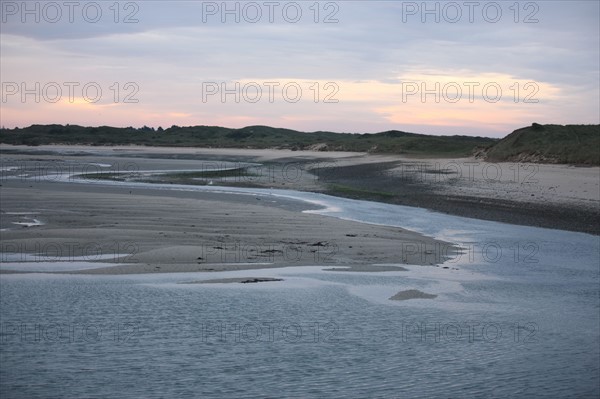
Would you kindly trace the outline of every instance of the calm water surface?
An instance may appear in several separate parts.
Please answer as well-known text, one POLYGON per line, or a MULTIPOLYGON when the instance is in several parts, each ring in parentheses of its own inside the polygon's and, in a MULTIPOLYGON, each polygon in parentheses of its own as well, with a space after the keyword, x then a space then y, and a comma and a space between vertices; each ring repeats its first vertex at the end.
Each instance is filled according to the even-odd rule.
POLYGON ((0 275, 1 338, 0 398, 93 397, 150 398, 173 397, 477 397, 597 397, 600 391, 599 288, 599 238, 584 234, 503 224, 455 217, 412 208, 329 197, 316 194, 251 189, 255 195, 281 195, 313 201, 327 207, 321 213, 344 218, 405 227, 462 245, 466 254, 450 261, 450 269, 409 266, 406 272, 365 273, 326 271, 321 267, 292 268, 211 274, 212 277, 269 276, 285 278, 283 282, 237 285, 178 284, 205 278, 198 273, 121 276, 0 275), (419 289, 439 296, 432 300, 391 301, 387 298, 404 289, 419 289))

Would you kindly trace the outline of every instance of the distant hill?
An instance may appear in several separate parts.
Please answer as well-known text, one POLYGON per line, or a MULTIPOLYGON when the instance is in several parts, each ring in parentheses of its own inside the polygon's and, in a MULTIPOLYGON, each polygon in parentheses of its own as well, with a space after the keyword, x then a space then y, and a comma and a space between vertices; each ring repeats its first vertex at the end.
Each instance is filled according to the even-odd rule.
POLYGON ((124 145, 171 146, 214 148, 253 148, 257 149, 272 148, 297 150, 342 151, 401 154, 428 157, 463 157, 475 155, 491 162, 519 162, 560 163, 586 165, 600 165, 600 125, 540 125, 535 123, 530 126, 516 130, 501 140, 483 137, 459 136, 435 136, 393 130, 374 134, 338 133, 323 131, 309 133, 288 129, 265 126, 252 126, 236 129, 214 126, 171 127, 166 129, 143 128, 88 127, 73 125, 33 125, 27 128, 0 129, 0 143, 20 145, 43 145, 47 144, 124 145))
POLYGON ((321 131, 310 133, 266 126, 250 126, 239 129, 233 129, 215 126, 199 126, 183 127, 173 126, 167 129, 141 128, 118 128, 105 126, 95 127, 85 127, 74 125, 33 125, 26 128, 0 129, 0 143, 20 145, 70 144, 105 145, 131 145, 203 147, 208 148, 275 148, 297 150, 344 151, 403 154, 421 156, 459 157, 472 155, 476 149, 485 148, 496 143, 499 139, 465 136, 436 136, 404 132, 394 130, 375 134, 339 133, 321 131))
POLYGON ((600 165, 600 125, 540 125, 535 123, 530 126, 516 130, 485 151, 485 160, 493 162, 503 161, 520 162, 555 163, 590 165, 600 165))

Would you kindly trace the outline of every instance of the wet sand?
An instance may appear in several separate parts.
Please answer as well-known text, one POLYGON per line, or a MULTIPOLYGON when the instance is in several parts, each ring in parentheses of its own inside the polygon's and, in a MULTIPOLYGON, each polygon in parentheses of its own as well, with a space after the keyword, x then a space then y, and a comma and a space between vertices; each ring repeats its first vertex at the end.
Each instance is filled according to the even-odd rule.
POLYGON ((348 159, 337 160, 335 166, 323 171, 321 180, 329 183, 328 193, 347 197, 368 199, 390 203, 425 208, 454 215, 515 224, 600 234, 600 167, 578 167, 567 165, 500 163, 491 163, 472 158, 450 159, 413 159, 395 156, 367 155, 359 163, 348 159))
POLYGON ((434 294, 428 294, 418 290, 412 289, 410 290, 401 291, 389 298, 391 300, 400 301, 412 299, 433 299, 438 296, 434 294))
MULTIPOLYGON (((94 274, 124 274, 238 270, 305 265, 332 266, 356 266, 368 272, 370 265, 384 263, 422 265, 431 265, 444 261, 442 254, 435 253, 430 249, 443 248, 446 255, 450 245, 404 229, 366 224, 313 214, 302 213, 301 209, 316 208, 311 204, 279 198, 263 198, 247 195, 141 189, 132 190, 116 186, 8 180, 3 181, 0 193, 3 212, 34 212, 45 224, 33 227, 13 226, 0 233, 3 253, 42 253, 46 259, 82 257, 90 261, 112 262, 117 266, 83 270, 75 273, 94 274)), ((373 272, 381 267, 373 266, 373 272)))
POLYGON ((252 284, 270 282, 276 282, 283 281, 283 279, 266 277, 247 277, 243 278, 229 278, 215 279, 201 280, 189 282, 183 282, 179 284, 230 284, 234 283, 241 284, 252 284))
POLYGON ((600 168, 577 168, 565 165, 489 164, 473 159, 409 159, 394 155, 263 150, 122 147, 23 147, 1 146, 2 162, 0 237, 2 242, 1 252, 41 253, 51 257, 83 256, 92 261, 112 253, 114 266, 77 272, 91 274, 116 274, 237 270, 304 265, 316 265, 343 271, 380 271, 403 270, 397 266, 381 266, 387 264, 433 265, 442 263, 450 245, 403 229, 370 225, 301 212, 318 206, 278 197, 142 188, 59 182, 52 175, 58 171, 123 176, 134 181, 147 179, 149 170, 162 171, 150 177, 164 183, 181 183, 179 172, 247 167, 248 175, 185 179, 192 184, 276 188, 330 193, 342 196, 416 206, 463 216, 599 234, 600 168), (33 220, 43 223, 28 227, 33 220))

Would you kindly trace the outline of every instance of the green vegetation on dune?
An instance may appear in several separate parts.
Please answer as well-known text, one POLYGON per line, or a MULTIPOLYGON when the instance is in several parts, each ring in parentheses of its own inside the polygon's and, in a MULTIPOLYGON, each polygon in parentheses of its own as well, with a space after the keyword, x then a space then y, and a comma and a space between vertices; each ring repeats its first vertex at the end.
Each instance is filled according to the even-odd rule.
POLYGON ((486 160, 494 162, 501 161, 526 162, 557 163, 588 165, 600 165, 600 125, 540 125, 535 123, 530 126, 516 130, 487 150, 486 160))
POLYGON ((435 136, 395 131, 391 131, 374 134, 336 133, 323 131, 308 133, 293 130, 263 126, 251 126, 239 129, 232 129, 214 126, 171 127, 167 129, 140 128, 88 127, 73 125, 34 125, 21 129, 0 129, 0 143, 20 145, 35 145, 60 144, 175 146, 215 148, 276 148, 296 150, 341 151, 405 154, 409 155, 451 157, 471 155, 475 149, 488 147, 499 140, 490 138, 462 136, 435 136))
POLYGON ((561 163, 587 165, 600 165, 600 125, 534 125, 516 130, 501 140, 483 137, 459 136, 437 136, 403 132, 394 130, 374 134, 338 133, 322 131, 309 133, 266 126, 250 126, 239 129, 211 126, 171 127, 167 129, 142 128, 88 127, 73 125, 33 125, 27 128, 0 129, 0 143, 19 145, 44 145, 48 144, 125 145, 199 147, 206 148, 249 148, 258 149, 271 148, 297 150, 340 151, 399 154, 421 157, 464 157, 476 154, 494 163, 499 161, 561 163))

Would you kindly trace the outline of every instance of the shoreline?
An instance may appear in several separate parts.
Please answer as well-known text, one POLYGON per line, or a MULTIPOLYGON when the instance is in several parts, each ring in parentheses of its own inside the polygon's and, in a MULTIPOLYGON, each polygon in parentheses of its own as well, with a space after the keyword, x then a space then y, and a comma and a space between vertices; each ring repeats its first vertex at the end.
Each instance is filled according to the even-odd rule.
MULTIPOLYGON (((537 166, 535 181, 495 181, 459 178, 449 166, 468 165, 485 169, 490 165, 472 160, 411 159, 363 154, 339 153, 332 159, 325 153, 280 151, 237 150, 228 152, 184 149, 183 154, 171 148, 159 154, 110 148, 107 154, 66 154, 72 147, 33 148, 34 155, 25 150, 3 157, 0 193, 2 197, 2 252, 11 252, 10 247, 32 254, 40 246, 58 245, 64 252, 73 241, 78 245, 77 254, 93 244, 104 254, 118 252, 130 255, 117 259, 118 266, 61 273, 92 274, 154 273, 241 270, 299 265, 314 265, 350 271, 387 271, 375 264, 397 264, 391 270, 402 270, 400 264, 439 265, 444 262, 441 247, 457 249, 450 244, 407 230, 339 219, 300 211, 320 208, 315 204, 279 196, 265 197, 194 190, 167 190, 162 188, 59 182, 50 175, 36 178, 40 163, 53 171, 74 170, 85 165, 98 165, 95 170, 105 173, 105 167, 121 168, 123 164, 134 162, 138 170, 156 170, 162 173, 152 175, 155 183, 181 184, 183 179, 195 185, 205 185, 216 178, 216 185, 302 191, 423 208, 454 215, 514 224, 599 234, 598 199, 600 189, 593 179, 600 171, 598 167, 574 168, 553 165, 537 166), (218 162, 241 162, 253 165, 247 174, 222 178, 190 172, 200 168, 214 174, 215 161, 218 168, 226 168, 218 162), (16 228, 25 216, 33 213, 44 225, 16 228), (420 250, 406 249, 416 243, 420 250), (438 244, 438 251, 430 251, 438 244)), ((514 165, 501 164, 505 171, 514 165)))
MULTIPOLYGON (((411 158, 395 155, 375 155, 363 153, 248 149, 220 149, 130 146, 117 147, 71 146, 52 145, 35 147, 0 145, 0 152, 4 153, 3 167, 11 162, 29 162, 33 159, 43 166, 48 163, 54 172, 62 160, 65 168, 69 172, 72 164, 93 158, 111 168, 89 167, 85 170, 106 175, 114 171, 157 169, 190 170, 224 169, 230 167, 246 168, 251 163, 248 176, 241 175, 229 178, 199 179, 165 175, 154 178, 154 182, 189 184, 211 184, 236 187, 287 189, 328 194, 341 197, 417 207, 453 215, 513 224, 556 229, 600 235, 600 167, 578 167, 565 165, 520 163, 491 163, 472 158, 411 158)), ((2 170, 2 176, 10 176, 12 171, 2 170)))
POLYGON ((62 274, 122 274, 229 271, 294 266, 348 267, 353 271, 375 271, 403 270, 399 267, 383 268, 375 265, 383 263, 436 266, 458 250, 451 244, 405 229, 351 221, 300 211, 319 207, 297 200, 278 197, 261 199, 248 195, 233 195, 225 193, 169 190, 158 190, 150 187, 131 190, 124 186, 23 181, 6 179, 1 188, 3 218, 5 223, 26 210, 37 212, 44 225, 2 231, 2 252, 41 253, 59 260, 101 254, 104 262, 117 265, 74 271, 49 271, 62 274), (107 260, 114 253, 113 261, 107 260))

